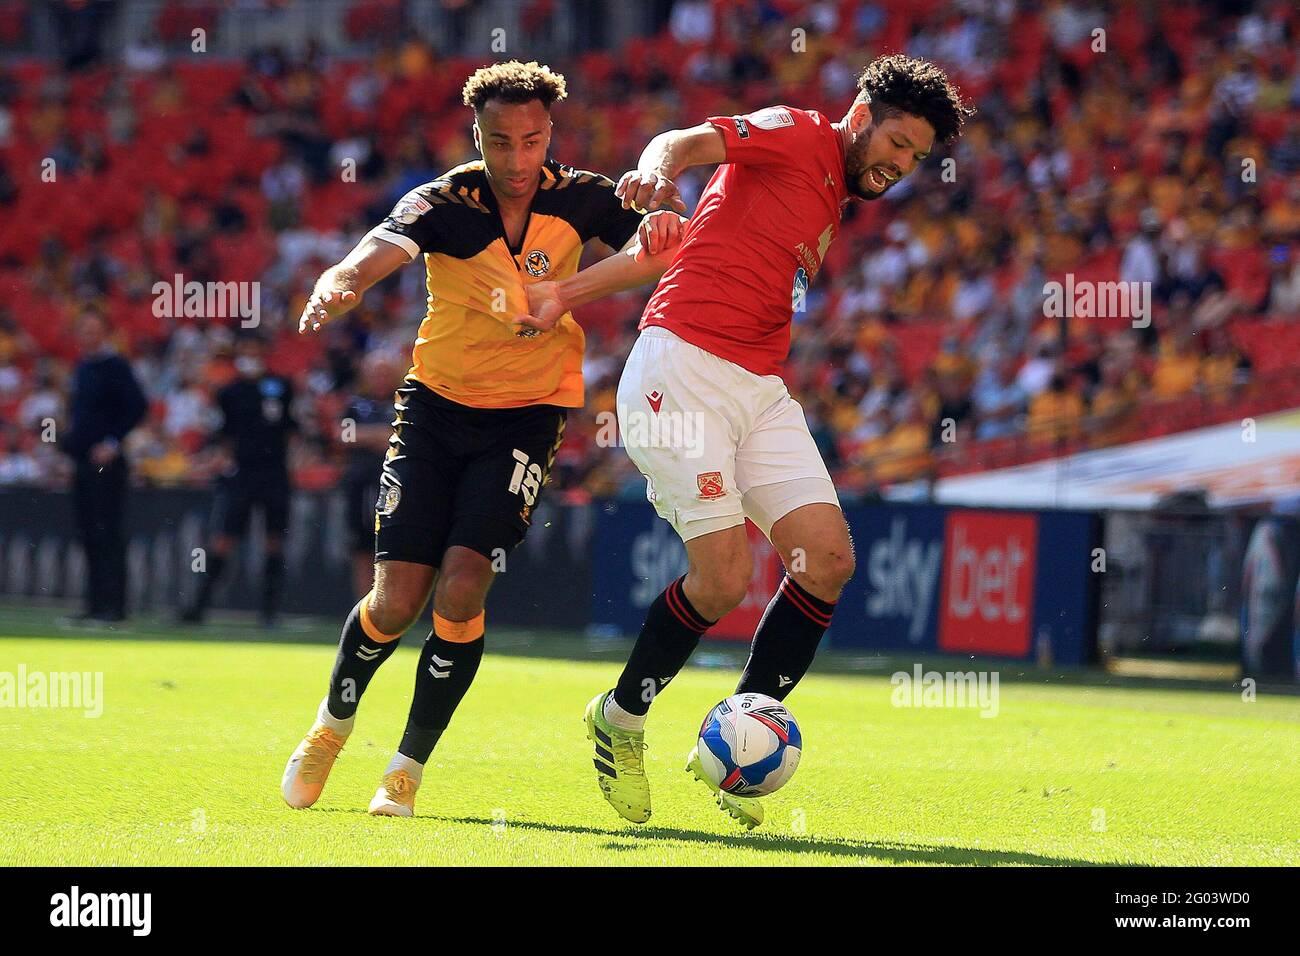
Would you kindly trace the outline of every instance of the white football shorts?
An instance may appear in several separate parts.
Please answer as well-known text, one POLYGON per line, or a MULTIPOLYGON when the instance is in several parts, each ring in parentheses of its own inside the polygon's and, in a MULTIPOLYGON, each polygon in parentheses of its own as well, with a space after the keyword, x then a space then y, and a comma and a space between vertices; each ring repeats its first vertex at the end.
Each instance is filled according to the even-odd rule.
POLYGON ((746 516, 768 537, 777 520, 808 503, 839 504, 838 496, 808 428, 803 411, 778 375, 760 376, 688 342, 663 327, 643 329, 629 355, 616 394, 620 438, 635 465, 647 479, 647 497, 661 517, 670 522, 683 541, 742 524, 746 516))

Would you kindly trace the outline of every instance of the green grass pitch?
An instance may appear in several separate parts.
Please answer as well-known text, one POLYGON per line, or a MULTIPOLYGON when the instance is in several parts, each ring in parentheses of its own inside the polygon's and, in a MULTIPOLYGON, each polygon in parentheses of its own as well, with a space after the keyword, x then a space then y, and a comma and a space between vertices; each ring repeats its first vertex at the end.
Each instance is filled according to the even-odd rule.
POLYGON ((364 811, 403 728, 416 659, 414 646, 404 647, 383 667, 362 704, 358 724, 316 809, 295 812, 282 804, 277 785, 285 760, 311 722, 335 653, 328 644, 222 641, 215 627, 208 638, 167 641, 98 637, 14 637, 0 640, 0 671, 99 671, 104 673, 104 711, 97 719, 62 709, 0 709, 0 864, 13 865, 821 864, 1299 864, 1300 697, 1263 693, 1252 703, 1233 691, 1100 686, 1002 679, 999 715, 984 719, 976 709, 896 709, 887 671, 862 676, 816 670, 788 701, 805 734, 804 760, 790 785, 765 800, 767 822, 749 835, 722 814, 681 767, 704 712, 735 685, 735 665, 688 668, 656 705, 647 734, 655 816, 645 827, 624 823, 599 797, 580 718, 587 699, 615 680, 621 650, 608 646, 593 661, 492 653, 427 768, 414 820, 370 818, 364 811))

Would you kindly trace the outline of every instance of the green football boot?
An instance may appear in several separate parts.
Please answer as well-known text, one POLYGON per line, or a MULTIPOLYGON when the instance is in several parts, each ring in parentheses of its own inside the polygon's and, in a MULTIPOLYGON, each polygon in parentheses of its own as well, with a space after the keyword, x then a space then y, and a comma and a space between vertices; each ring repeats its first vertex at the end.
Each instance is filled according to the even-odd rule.
POLYGON ((635 823, 645 823, 651 816, 650 790, 645 772, 643 753, 647 746, 644 741, 644 732, 634 733, 616 728, 606 720, 603 713, 604 703, 611 690, 597 695, 587 706, 585 714, 587 737, 594 745, 594 763, 597 774, 597 783, 605 799, 623 818, 635 823))
POLYGON ((723 791, 709 780, 702 768, 697 746, 690 751, 685 769, 712 791, 715 797, 715 801, 721 809, 743 825, 749 831, 763 823, 764 813, 761 803, 756 798, 742 798, 723 791))

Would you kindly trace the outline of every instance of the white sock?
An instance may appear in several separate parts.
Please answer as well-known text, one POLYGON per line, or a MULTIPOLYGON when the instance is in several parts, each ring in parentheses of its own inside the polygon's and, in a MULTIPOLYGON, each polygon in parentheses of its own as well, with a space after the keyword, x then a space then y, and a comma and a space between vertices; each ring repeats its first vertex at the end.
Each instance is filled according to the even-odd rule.
POLYGON ((397 770, 404 770, 413 778, 417 785, 421 782, 424 765, 399 752, 394 756, 385 769, 385 776, 397 770))
POLYGON ((317 724, 323 725, 340 737, 347 738, 351 734, 355 720, 355 716, 344 719, 334 717, 328 710, 328 697, 325 697, 319 706, 316 720, 317 724))
POLYGON ((606 696, 603 706, 603 716, 610 724, 619 729, 630 732, 639 733, 643 731, 646 721, 646 715, 638 715, 630 713, 617 704, 613 692, 606 696))

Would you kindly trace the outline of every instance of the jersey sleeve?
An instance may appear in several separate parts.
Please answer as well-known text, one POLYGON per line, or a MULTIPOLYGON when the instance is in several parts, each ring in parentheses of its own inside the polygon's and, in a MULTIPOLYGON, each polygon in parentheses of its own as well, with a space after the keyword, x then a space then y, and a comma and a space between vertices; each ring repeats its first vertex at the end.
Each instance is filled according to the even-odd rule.
POLYGON ((613 182, 606 177, 593 174, 593 179, 584 184, 583 215, 579 230, 583 243, 593 238, 597 239, 616 250, 621 249, 637 231, 643 215, 631 209, 624 209, 621 202, 615 195, 613 182))
POLYGON ((413 259, 424 253, 436 251, 440 240, 445 231, 439 227, 439 217, 433 203, 433 184, 429 183, 412 190, 403 196, 384 220, 367 234, 367 238, 377 238, 399 246, 413 259))
POLYGON ((746 115, 709 117, 707 122, 721 133, 725 143, 728 163, 742 165, 758 165, 787 164, 806 156, 808 152, 816 148, 816 124, 805 112, 785 106, 774 106, 746 115))

